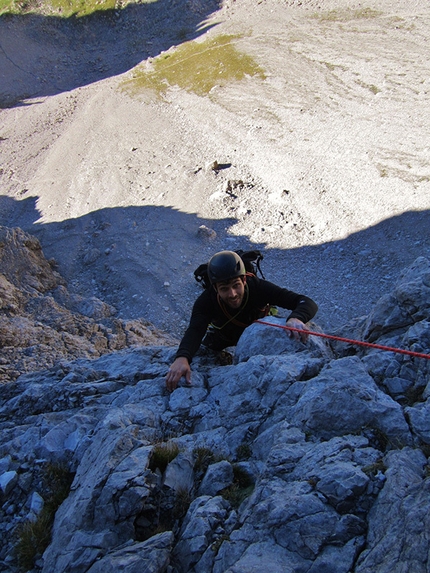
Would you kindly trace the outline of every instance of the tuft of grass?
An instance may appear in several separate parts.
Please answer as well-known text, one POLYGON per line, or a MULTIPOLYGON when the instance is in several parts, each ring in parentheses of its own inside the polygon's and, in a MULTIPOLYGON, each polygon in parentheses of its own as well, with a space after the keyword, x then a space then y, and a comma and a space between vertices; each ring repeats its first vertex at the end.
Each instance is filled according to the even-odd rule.
POLYGON ((361 81, 357 81, 357 84, 364 88, 369 90, 370 91, 375 95, 376 95, 382 91, 378 88, 378 87, 373 84, 368 84, 366 83, 361 81))
POLYGON ((234 476, 232 485, 231 485, 220 492, 223 497, 230 502, 233 508, 238 508, 245 499, 250 496, 254 489, 254 483, 251 476, 239 464, 233 464, 233 470, 234 476))
POLYGON ((375 462, 373 463, 363 467, 362 470, 365 474, 370 476, 374 476, 380 471, 384 474, 387 468, 382 458, 380 458, 375 462))
POLYGON ((230 535, 226 534, 222 534, 213 542, 212 542, 211 546, 210 546, 213 552, 217 555, 219 550, 221 546, 224 541, 229 541, 230 539, 230 535))
POLYGON ((210 38, 202 42, 192 41, 186 42, 172 51, 160 55, 152 61, 152 69, 136 68, 133 78, 124 82, 123 87, 132 94, 138 93, 145 89, 153 90, 159 95, 166 93, 169 87, 176 86, 204 97, 216 86, 223 86, 230 82, 243 80, 247 76, 265 78, 264 72, 251 56, 240 52, 233 43, 240 37, 233 35, 221 35, 214 38, 210 38))
POLYGON ((198 474, 204 474, 209 466, 217 461, 216 457, 212 450, 208 448, 202 447, 198 447, 193 450, 193 454, 195 460, 193 470, 198 474))
POLYGON ((135 541, 144 541, 159 533, 178 529, 189 508, 192 498, 190 491, 186 488, 179 488, 175 491, 169 488, 161 487, 157 487, 152 490, 150 497, 146 498, 143 508, 134 521, 135 533, 135 541))
POLYGON ((239 445, 236 449, 236 459, 239 461, 247 460, 247 459, 251 458, 252 454, 252 449, 250 445, 245 443, 244 443, 239 445))
POLYGON ((250 496, 255 486, 250 486, 246 488, 240 488, 235 482, 231 485, 220 492, 222 496, 225 499, 230 502, 231 506, 236 509, 240 506, 245 499, 250 496))
POLYGON ((172 511, 172 515, 173 519, 178 520, 182 520, 185 516, 187 512, 192 500, 190 492, 185 488, 180 488, 176 491, 176 495, 172 511))
POLYGON ((40 514, 34 522, 28 521, 23 524, 18 533, 18 541, 15 547, 19 567, 24 571, 32 569, 36 561, 43 553, 48 546, 51 540, 52 527, 57 509, 68 496, 74 476, 65 466, 61 465, 49 464, 46 469, 44 477, 44 482, 47 492, 45 495, 45 504, 40 514))
POLYGON ((252 477, 244 468, 238 464, 234 464, 233 467, 234 481, 240 488, 245 489, 254 485, 252 477))
POLYGON ((154 471, 158 468, 162 473, 166 470, 167 466, 172 460, 176 458, 179 453, 179 447, 176 443, 172 442, 167 442, 155 446, 151 453, 151 456, 149 464, 149 470, 154 471))
POLYGON ((50 543, 53 520, 53 517, 43 510, 35 522, 27 522, 23 525, 19 534, 19 540, 15 548, 19 566, 22 571, 26 571, 32 569, 36 561, 43 553, 50 543))

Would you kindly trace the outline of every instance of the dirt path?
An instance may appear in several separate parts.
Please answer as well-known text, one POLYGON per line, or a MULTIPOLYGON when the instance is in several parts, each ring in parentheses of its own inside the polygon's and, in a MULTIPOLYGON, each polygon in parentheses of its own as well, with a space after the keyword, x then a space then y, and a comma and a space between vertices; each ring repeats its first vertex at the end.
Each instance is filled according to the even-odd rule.
POLYGON ((370 0, 367 4, 326 0, 316 2, 228 0, 218 10, 216 3, 172 0, 151 4, 157 19, 153 29, 146 24, 149 12, 123 11, 115 21, 98 21, 91 41, 89 23, 73 30, 49 20, 0 20, 0 69, 2 99, 19 102, 0 111, 1 180, 0 225, 19 226, 39 236, 47 256, 56 258, 71 287, 82 294, 96 295, 116 306, 123 317, 142 316, 168 331, 181 334, 197 290, 191 271, 215 251, 225 248, 260 248, 265 252, 264 268, 267 278, 313 297, 320 304, 319 321, 328 330, 369 311, 373 303, 392 286, 401 270, 419 256, 430 256, 430 65, 429 61, 430 9, 427 1, 370 0), (188 37, 201 41, 222 34, 234 35, 234 47, 247 54, 264 70, 265 79, 254 77, 214 87, 206 98, 174 87, 161 100, 145 92, 134 96, 123 89, 124 80, 131 77, 136 63, 178 44, 186 24, 188 37), (217 231, 213 241, 198 235, 201 224, 217 231), (103 59, 101 55, 110 38, 117 38, 116 49, 103 59), (87 59, 76 52, 79 37, 87 40, 87 59), (48 44, 43 31, 48 26, 55 31, 48 44), (202 21, 209 25, 206 32, 196 30, 202 21), (214 171, 211 166, 215 160, 224 168, 214 171), (130 45, 139 46, 131 57, 130 45))

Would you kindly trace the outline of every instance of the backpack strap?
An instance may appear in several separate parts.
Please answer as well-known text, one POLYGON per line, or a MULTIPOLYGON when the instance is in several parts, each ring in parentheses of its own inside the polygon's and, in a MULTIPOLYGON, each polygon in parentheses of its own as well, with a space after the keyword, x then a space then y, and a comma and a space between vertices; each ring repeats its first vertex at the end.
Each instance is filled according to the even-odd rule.
POLYGON ((210 284, 207 272, 208 264, 209 263, 202 263, 194 272, 194 276, 196 281, 202 284, 203 288, 207 289, 208 288, 210 287, 210 284))

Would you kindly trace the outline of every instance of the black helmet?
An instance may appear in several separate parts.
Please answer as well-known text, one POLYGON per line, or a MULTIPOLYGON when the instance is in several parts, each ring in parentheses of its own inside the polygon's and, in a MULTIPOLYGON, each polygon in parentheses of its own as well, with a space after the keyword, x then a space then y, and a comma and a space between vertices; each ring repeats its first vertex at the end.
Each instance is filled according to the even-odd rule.
POLYGON ((246 274, 245 266, 242 260, 238 254, 232 251, 222 251, 212 256, 208 264, 208 273, 209 279, 212 285, 218 282, 229 280, 246 274))

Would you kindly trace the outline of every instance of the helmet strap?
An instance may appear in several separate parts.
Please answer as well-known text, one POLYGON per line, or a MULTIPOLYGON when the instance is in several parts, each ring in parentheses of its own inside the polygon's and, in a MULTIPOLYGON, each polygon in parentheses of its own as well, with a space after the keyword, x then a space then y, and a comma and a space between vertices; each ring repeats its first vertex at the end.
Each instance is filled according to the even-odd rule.
POLYGON ((247 304, 249 299, 249 288, 245 283, 245 299, 237 313, 232 316, 228 311, 225 304, 224 304, 218 293, 217 295, 217 301, 223 312, 228 319, 221 327, 214 327, 220 329, 224 327, 231 322, 238 326, 244 327, 249 326, 235 319, 240 314, 247 304))

